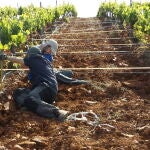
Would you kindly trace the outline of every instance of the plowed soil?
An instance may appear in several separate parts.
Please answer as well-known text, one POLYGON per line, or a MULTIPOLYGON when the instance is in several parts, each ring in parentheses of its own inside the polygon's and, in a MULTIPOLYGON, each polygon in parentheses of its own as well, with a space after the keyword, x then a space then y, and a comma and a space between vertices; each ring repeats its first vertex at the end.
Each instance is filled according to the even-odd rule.
MULTIPOLYGON (((15 107, 12 96, 12 92, 19 87, 26 87, 30 86, 26 79, 26 71, 18 71, 11 74, 5 78, 0 96, 0 149, 17 150, 148 150, 150 147, 150 127, 149 123, 150 117, 150 85, 149 70, 117 70, 99 69, 102 68, 130 67, 144 67, 149 66, 142 54, 136 53, 140 46, 134 45, 112 45, 115 44, 131 44, 135 41, 129 38, 133 35, 129 30, 125 29, 127 31, 111 31, 113 30, 121 30, 117 24, 104 23, 96 18, 72 18, 69 23, 64 23, 58 31, 58 34, 50 34, 45 37, 48 38, 53 38, 57 40, 60 46, 54 62, 54 68, 72 68, 74 75, 73 77, 80 79, 87 80, 91 83, 87 85, 73 85, 59 84, 59 92, 55 105, 62 109, 67 110, 71 113, 88 112, 93 112, 98 116, 99 122, 92 124, 83 117, 81 121, 81 115, 79 116, 79 120, 76 120, 61 122, 51 119, 42 118, 31 112, 15 107), (74 68, 85 68, 82 70, 77 70, 74 68), (123 53, 115 51, 129 51, 127 52, 123 53), (98 69, 86 69, 88 68, 100 68, 98 69), (109 31, 111 32, 101 32, 103 31, 109 31), (79 52, 77 53, 69 53, 71 52, 79 52)), ((89 115, 87 118, 94 122, 93 116, 89 115)))

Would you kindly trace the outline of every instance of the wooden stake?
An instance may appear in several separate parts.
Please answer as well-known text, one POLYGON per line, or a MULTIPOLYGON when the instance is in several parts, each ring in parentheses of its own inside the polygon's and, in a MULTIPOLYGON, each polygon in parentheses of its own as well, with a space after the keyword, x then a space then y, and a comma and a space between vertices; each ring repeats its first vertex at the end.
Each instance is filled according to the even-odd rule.
POLYGON ((3 75, 3 61, 0 61, 1 70, 0 81, 0 91, 2 91, 3 85, 2 81, 3 75))

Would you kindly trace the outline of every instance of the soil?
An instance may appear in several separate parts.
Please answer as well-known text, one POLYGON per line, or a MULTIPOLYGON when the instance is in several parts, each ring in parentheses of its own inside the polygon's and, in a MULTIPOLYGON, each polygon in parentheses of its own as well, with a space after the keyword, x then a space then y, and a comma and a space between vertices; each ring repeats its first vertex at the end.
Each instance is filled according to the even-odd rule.
POLYGON ((131 46, 127 45, 111 45, 114 44, 123 44, 132 43, 135 41, 129 38, 131 34, 128 30, 121 32, 101 32, 99 31, 120 30, 118 25, 102 24, 98 18, 72 18, 69 23, 64 23, 60 28, 58 34, 49 34, 46 38, 53 38, 57 40, 59 44, 59 50, 54 62, 54 67, 59 69, 64 68, 72 68, 75 78, 89 81, 89 84, 85 85, 69 85, 59 83, 59 90, 57 100, 54 104, 62 109, 69 111, 69 114, 82 112, 90 112, 82 118, 81 113, 77 116, 76 120, 69 120, 62 122, 57 121, 53 119, 42 118, 31 112, 16 107, 13 100, 12 95, 13 91, 19 87, 29 87, 30 85, 26 79, 26 71, 18 71, 6 77, 3 83, 3 87, 0 94, 1 98, 0 105, 0 149, 7 150, 148 150, 150 147, 150 127, 149 123, 150 117, 150 81, 148 69, 146 70, 105 70, 99 68, 131 67, 144 67, 148 66, 143 57, 140 57, 137 49, 140 47, 136 45, 131 46), (94 122, 94 117, 93 112, 98 117, 96 122, 94 122), (97 51, 113 51, 108 53, 101 53, 97 51), (116 51, 128 51, 128 53, 117 53, 116 51), (88 51, 93 51, 93 53, 83 53, 88 51), (85 68, 82 70, 78 70, 74 68, 85 68), (86 69, 88 68, 98 68, 100 69, 86 69), (68 52, 79 52, 72 54, 68 52), (116 38, 114 39, 107 39, 109 38, 116 38))

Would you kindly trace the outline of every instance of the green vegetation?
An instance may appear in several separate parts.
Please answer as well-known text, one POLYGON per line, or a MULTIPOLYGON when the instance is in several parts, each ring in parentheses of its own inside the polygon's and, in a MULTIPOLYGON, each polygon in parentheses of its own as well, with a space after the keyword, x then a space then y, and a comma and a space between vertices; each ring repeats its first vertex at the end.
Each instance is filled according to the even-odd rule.
POLYGON ((118 20, 125 26, 129 26, 134 29, 134 36, 138 38, 141 41, 145 43, 148 43, 150 40, 150 3, 143 3, 142 5, 139 3, 133 3, 132 6, 129 6, 124 3, 120 4, 110 2, 108 3, 103 3, 99 8, 99 10, 97 14, 97 17, 104 18, 106 17, 109 18, 116 20, 118 20))
POLYGON ((43 8, 35 7, 32 5, 28 7, 21 7, 18 9, 13 8, 9 7, 0 8, 0 49, 9 49, 13 46, 17 46, 17 47, 21 44, 25 44, 27 41, 28 36, 34 32, 40 31, 46 26, 53 23, 60 18, 66 20, 69 16, 69 15, 73 16, 77 16, 77 13, 75 8, 73 5, 65 4, 56 8, 43 8))

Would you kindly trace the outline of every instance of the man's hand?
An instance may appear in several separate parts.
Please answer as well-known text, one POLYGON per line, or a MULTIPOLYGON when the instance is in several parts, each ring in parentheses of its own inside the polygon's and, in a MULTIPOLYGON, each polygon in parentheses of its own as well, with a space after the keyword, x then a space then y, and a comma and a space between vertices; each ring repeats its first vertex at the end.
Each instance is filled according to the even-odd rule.
POLYGON ((0 61, 5 60, 7 59, 7 55, 5 54, 0 54, 0 61))

